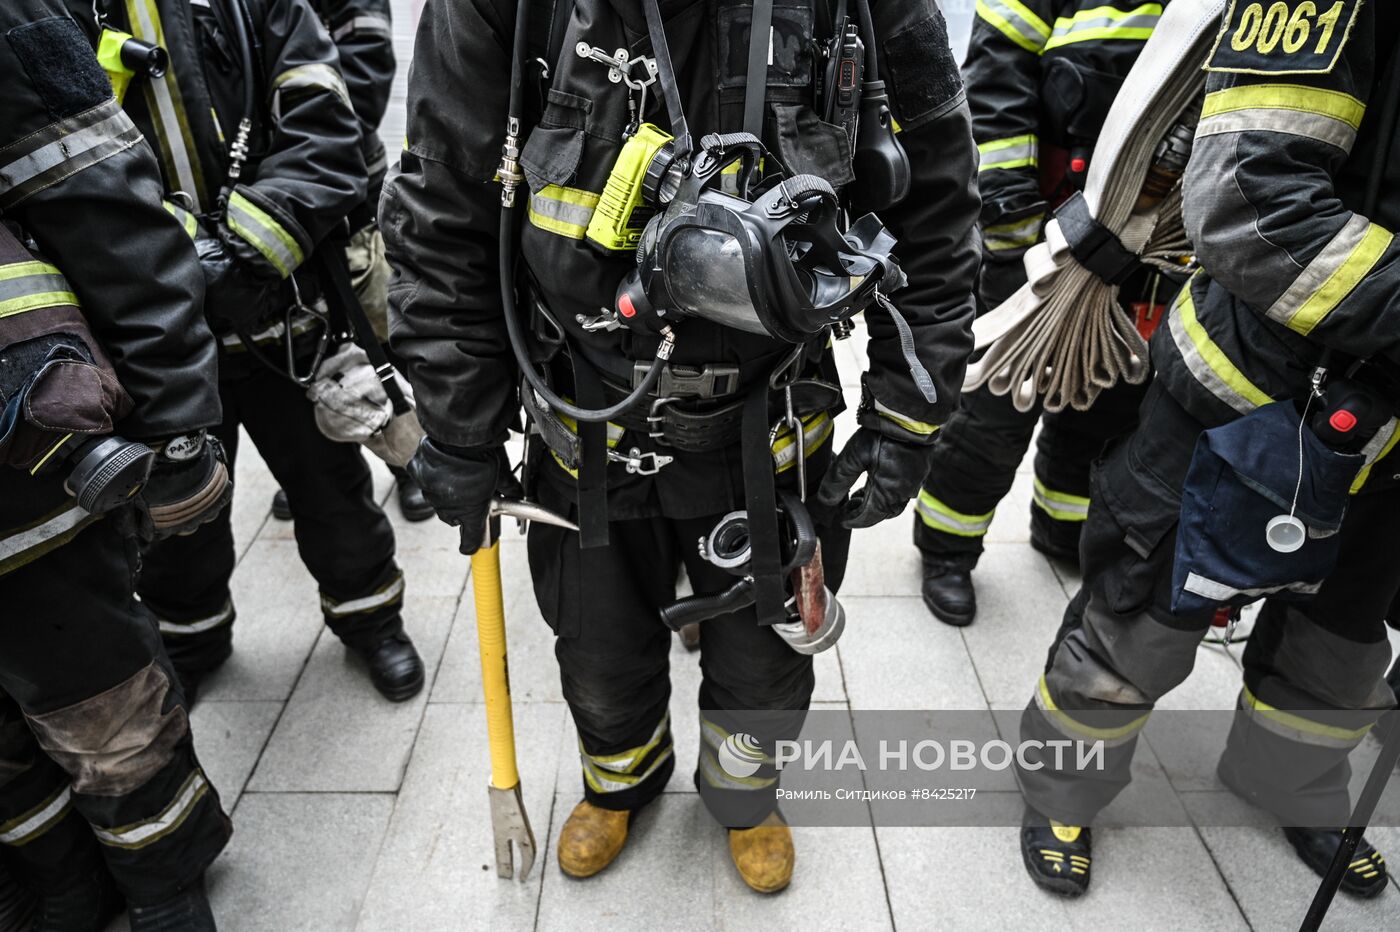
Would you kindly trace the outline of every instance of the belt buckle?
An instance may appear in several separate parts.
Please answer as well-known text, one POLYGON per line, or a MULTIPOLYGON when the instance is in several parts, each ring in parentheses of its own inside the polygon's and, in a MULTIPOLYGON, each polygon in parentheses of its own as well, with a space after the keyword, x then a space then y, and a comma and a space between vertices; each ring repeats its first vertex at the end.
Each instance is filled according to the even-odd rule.
MULTIPOLYGON (((656 390, 658 395, 664 397, 682 396, 706 399, 735 393, 739 386, 739 366, 712 364, 696 368, 666 364, 656 390)), ((652 363, 638 361, 634 365, 633 387, 640 385, 647 375, 652 363)))

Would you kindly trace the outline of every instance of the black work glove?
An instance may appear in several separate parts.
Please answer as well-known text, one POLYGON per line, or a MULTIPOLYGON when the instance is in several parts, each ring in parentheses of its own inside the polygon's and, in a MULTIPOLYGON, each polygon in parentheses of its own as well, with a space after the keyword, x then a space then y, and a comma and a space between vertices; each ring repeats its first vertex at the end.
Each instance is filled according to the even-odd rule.
POLYGON ((227 460, 220 441, 201 430, 155 445, 156 459, 148 478, 135 499, 138 535, 146 542, 192 533, 202 525, 215 519, 230 502, 233 491, 233 480, 227 468, 227 460))
POLYGON ((407 471, 443 522, 460 529, 460 552, 466 555, 474 554, 485 543, 491 500, 496 493, 518 499, 522 492, 511 471, 504 445, 499 444, 483 447, 454 447, 425 437, 407 466, 407 471))
POLYGON ((818 500, 829 506, 839 506, 862 473, 866 474, 865 486, 851 495, 841 512, 843 526, 850 528, 869 527, 899 514, 917 494, 928 471, 930 447, 895 440, 862 426, 845 446, 829 468, 818 491, 818 500))
POLYGON ((244 331, 277 310, 281 288, 281 279, 270 277, 235 255, 220 238, 200 235, 195 241, 196 252, 206 280, 205 313, 211 324, 244 331))

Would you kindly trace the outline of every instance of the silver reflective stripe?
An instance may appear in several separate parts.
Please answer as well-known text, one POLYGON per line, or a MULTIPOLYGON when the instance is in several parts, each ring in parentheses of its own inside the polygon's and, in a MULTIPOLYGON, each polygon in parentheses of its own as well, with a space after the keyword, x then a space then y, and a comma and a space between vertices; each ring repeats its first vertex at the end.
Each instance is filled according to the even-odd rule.
POLYGON ((0 151, 0 207, 11 207, 30 194, 132 146, 141 138, 140 132, 112 98, 96 107, 56 122, 0 151))
POLYGON ((51 266, 44 266, 48 271, 8 278, 4 277, 6 266, 0 266, 0 316, 5 316, 5 302, 40 295, 72 295, 71 287, 64 276, 51 266))
POLYGON ((71 790, 66 785, 62 790, 34 809, 0 826, 0 843, 12 846, 19 846, 34 840, 63 817, 71 806, 71 790))
POLYGON ((1213 601, 1224 602, 1239 596, 1260 597, 1278 592, 1285 591, 1307 594, 1316 594, 1320 589, 1322 583, 1292 583, 1269 587, 1239 589, 1191 571, 1182 586, 1185 590, 1213 601))
POLYGON ((673 747, 667 746, 645 772, 639 775, 626 774, 624 779, 618 779, 622 774, 611 774, 604 770, 586 756, 582 758, 585 778, 594 790, 603 793, 625 791, 633 788, 650 777, 668 760, 673 757, 673 747))
POLYGON ((401 599, 404 592, 405 583, 403 575, 399 574, 393 581, 380 591, 368 596, 342 602, 338 602, 325 595, 322 596, 322 606, 324 613, 333 617, 341 617, 352 614, 369 611, 389 605, 401 599))
MULTIPOLYGON (((718 788, 748 791, 769 787, 777 782, 776 772, 771 776, 736 776, 725 769, 718 756, 731 735, 725 729, 701 715, 701 742, 699 768, 708 785, 718 788)), ((759 767, 775 765, 772 755, 763 754, 760 760, 749 760, 759 767)))
POLYGON ((1301 714, 1277 708, 1261 701, 1245 685, 1242 689, 1237 706, 1238 712, 1247 718, 1249 722, 1286 740, 1321 747, 1344 750, 1353 749, 1373 726, 1368 724, 1360 728, 1341 727, 1311 720, 1301 714))
POLYGON ((976 11, 978 16, 1000 31, 1018 45, 1030 52, 1038 52, 1044 47, 1051 32, 1050 27, 1019 0, 977 0, 976 11))
MULTIPOLYGON (((278 321, 250 336, 255 345, 261 345, 281 340, 286 331, 285 322, 278 321)), ((300 336, 312 330, 320 321, 308 311, 302 311, 292 320, 292 337, 300 336)), ((233 352, 244 351, 244 343, 237 333, 222 335, 219 339, 222 346, 233 352)))
POLYGON ((158 618, 159 630, 164 635, 181 636, 205 632, 229 624, 234 616, 233 605, 228 601, 219 612, 211 616, 186 622, 176 622, 162 618, 158 618))
POLYGON ((590 755, 584 750, 580 738, 580 754, 586 765, 590 765, 616 773, 628 773, 639 764, 668 736, 670 721, 668 711, 647 741, 640 747, 612 755, 590 755))
POLYGON ((1268 317, 1287 326, 1298 311, 1324 287, 1349 260, 1366 237, 1371 227, 1370 221, 1359 213, 1353 213, 1345 225, 1296 278, 1293 283, 1267 311, 1268 317))
POLYGON ((1247 414, 1253 411, 1257 406, 1232 388, 1215 372, 1197 350, 1177 312, 1168 315, 1168 328, 1182 358, 1194 378, 1221 401, 1241 414, 1247 414))
POLYGON ((1031 136, 1022 141, 1017 141, 1010 145, 1001 144, 1011 140, 999 140, 979 146, 979 172, 1002 168, 1034 166, 1038 165, 1038 138, 1031 136))
POLYGON ((1098 34, 1092 38, 1135 38, 1135 34, 1118 34, 1117 30, 1155 29, 1160 19, 1160 14, 1156 12, 1137 12, 1124 16, 1105 15, 1086 18, 1085 13, 1093 11, 1084 11, 1072 18, 1062 18, 1057 21, 1047 47, 1064 44, 1069 36, 1094 31, 1098 34))
POLYGON ((349 95, 342 76, 333 66, 320 63, 315 63, 292 68, 278 75, 273 81, 273 114, 275 119, 281 120, 281 98, 284 93, 291 90, 306 89, 326 91, 335 94, 346 106, 351 106, 349 95))
POLYGON ((391 37, 392 33, 390 21, 386 17, 370 14, 355 17, 343 23, 334 30, 333 39, 338 43, 345 38, 357 34, 377 35, 385 37, 391 37))
POLYGON ((991 251, 1002 251, 1029 247, 1039 241, 1045 218, 1044 214, 1037 214, 1025 219, 987 227, 983 231, 983 237, 986 248, 991 251))
POLYGON ((209 784, 201 772, 195 771, 187 780, 170 804, 155 817, 125 826, 109 829, 92 826, 93 833, 101 842, 110 846, 131 849, 141 848, 168 835, 182 824, 209 789, 209 784))
POLYGON ((227 203, 227 219, 229 227, 256 248, 277 270, 286 279, 301 263, 304 257, 301 245, 275 218, 249 199, 240 190, 234 190, 227 203))
POLYGON ((380 146, 367 163, 367 173, 372 176, 386 169, 388 161, 387 152, 383 146, 380 146))
MULTIPOLYGON (((200 170, 188 134, 189 129, 181 100, 177 99, 180 88, 172 66, 161 79, 153 79, 145 82, 147 96, 155 123, 158 140, 174 177, 165 179, 168 188, 182 191, 192 198, 196 214, 203 210, 200 170)), ((125 0, 131 29, 136 37, 163 47, 166 43, 155 0, 125 0)))
POLYGON ((1323 114, 1287 109, 1256 108, 1229 111, 1204 117, 1197 126, 1196 138, 1233 133, 1256 131, 1274 132, 1309 138, 1338 147, 1349 154, 1356 140, 1356 130, 1345 121, 1323 114))
POLYGON ((957 513, 926 491, 921 491, 915 508, 925 524, 933 528, 960 536, 971 537, 986 535, 994 516, 995 510, 984 515, 968 515, 957 513))
POLYGON ((534 215, 586 230, 594 213, 594 207, 581 205, 550 197, 543 193, 534 193, 531 197, 530 210, 534 215))
POLYGON ((89 513, 76 505, 72 506, 36 526, 0 539, 0 564, 23 552, 40 546, 73 530, 91 517, 89 513))

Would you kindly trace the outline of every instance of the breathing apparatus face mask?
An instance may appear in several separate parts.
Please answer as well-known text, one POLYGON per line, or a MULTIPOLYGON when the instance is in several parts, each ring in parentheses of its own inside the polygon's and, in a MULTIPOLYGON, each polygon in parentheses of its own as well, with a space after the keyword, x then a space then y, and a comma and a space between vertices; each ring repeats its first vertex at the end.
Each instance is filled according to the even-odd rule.
POLYGON ((896 241, 873 214, 864 216, 843 234, 838 227, 842 204, 830 184, 815 175, 797 175, 772 184, 751 198, 747 195, 765 148, 749 133, 706 136, 693 163, 677 158, 668 146, 658 148, 647 165, 639 201, 655 211, 639 237, 636 267, 620 283, 615 303, 619 323, 637 331, 656 333, 687 318, 705 319, 732 328, 795 343, 806 342, 828 326, 848 319, 874 303, 877 290, 890 293, 906 282, 891 251, 896 241), (738 196, 720 191, 720 179, 735 171, 738 196))

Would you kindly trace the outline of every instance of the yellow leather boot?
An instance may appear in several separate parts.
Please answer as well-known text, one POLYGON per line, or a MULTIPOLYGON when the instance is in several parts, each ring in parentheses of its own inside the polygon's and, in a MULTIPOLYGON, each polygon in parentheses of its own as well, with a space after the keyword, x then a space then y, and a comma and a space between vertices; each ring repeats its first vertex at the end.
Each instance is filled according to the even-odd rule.
POLYGON ((741 877, 748 886, 759 893, 776 893, 790 884, 795 861, 795 852, 790 829, 777 812, 773 812, 761 823, 753 828, 729 830, 729 843, 732 859, 741 877))
POLYGON ((561 830, 557 848, 558 863, 564 873, 577 878, 591 877, 606 868, 620 853, 627 839, 630 812, 626 810, 610 810, 599 808, 584 800, 577 804, 561 830))

